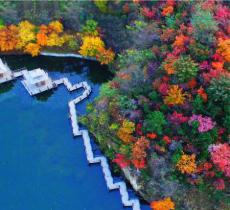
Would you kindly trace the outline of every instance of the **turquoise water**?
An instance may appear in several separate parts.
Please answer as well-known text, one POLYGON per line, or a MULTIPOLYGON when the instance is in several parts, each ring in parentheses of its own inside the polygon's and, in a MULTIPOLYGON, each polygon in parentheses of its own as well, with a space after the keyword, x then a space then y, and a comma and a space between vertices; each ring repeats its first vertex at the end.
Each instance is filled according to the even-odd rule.
MULTIPOLYGON (((106 186, 100 165, 93 165, 89 166, 86 158, 83 143, 81 137, 73 138, 70 122, 68 118, 68 109, 67 102, 82 92, 78 91, 71 94, 62 86, 47 95, 38 98, 29 96, 19 80, 10 85, 5 85, 0 87, 0 178, 0 209, 7 210, 114 210, 120 210, 124 209, 121 203, 120 193, 117 191, 108 192, 106 186)), ((57 59, 41 57, 35 59, 25 56, 9 56, 4 58, 13 70, 25 66, 30 69, 40 67, 50 71, 49 73, 52 78, 60 78, 64 76, 68 77, 72 82, 88 81, 92 88, 93 92, 89 99, 84 101, 77 106, 78 113, 83 114, 85 110, 86 103, 93 100, 97 94, 101 83, 112 76, 102 71, 99 78, 93 71, 98 71, 99 67, 95 64, 69 59, 57 59)), ((143 205, 143 209, 148 209, 148 207, 143 205)), ((130 191, 131 196, 134 196, 132 190, 130 191)), ((96 145, 94 145, 95 150, 98 150, 96 145)))

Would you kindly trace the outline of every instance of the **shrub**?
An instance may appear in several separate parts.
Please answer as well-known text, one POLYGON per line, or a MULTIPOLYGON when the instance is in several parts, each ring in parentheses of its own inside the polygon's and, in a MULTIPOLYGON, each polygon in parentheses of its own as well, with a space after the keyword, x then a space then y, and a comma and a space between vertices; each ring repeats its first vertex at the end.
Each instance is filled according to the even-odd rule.
POLYGON ((98 24, 95 20, 91 19, 89 20, 87 20, 86 23, 82 28, 83 33, 87 35, 97 36, 98 34, 97 28, 98 24))
POLYGON ((94 3, 99 10, 104 13, 106 13, 108 10, 108 5, 107 7, 108 3, 108 0, 94 0, 94 3))
POLYGON ((213 78, 210 83, 210 85, 207 90, 208 96, 211 101, 221 103, 227 104, 230 103, 230 77, 222 75, 220 78, 213 78))
POLYGON ((116 95, 117 94, 117 90, 113 88, 112 89, 108 83, 104 84, 102 84, 100 88, 100 95, 101 99, 103 97, 112 97, 116 95))
POLYGON ((194 43, 189 45, 190 55, 191 53, 192 58, 196 60, 197 61, 201 62, 204 61, 210 57, 208 56, 212 53, 209 52, 213 50, 207 46, 204 45, 198 42, 196 42, 194 43))
POLYGON ((159 111, 155 111, 153 112, 152 112, 148 114, 147 115, 145 120, 144 121, 144 127, 147 132, 154 132, 158 134, 162 134, 163 126, 167 124, 166 123, 165 117, 163 113, 159 111))
POLYGON ((114 59, 115 57, 115 53, 110 49, 107 50, 103 48, 101 48, 100 50, 99 48, 98 54, 96 56, 97 60, 102 64, 107 64, 111 63, 114 59))
POLYGON ((185 98, 186 94, 182 92, 182 89, 177 85, 172 85, 169 89, 167 93, 167 95, 164 100, 164 103, 168 105, 180 105, 184 104, 185 100, 185 98))
POLYGON ((211 154, 211 158, 214 164, 216 164, 221 171, 224 172, 227 177, 230 177, 230 163, 229 165, 230 159, 230 148, 229 144, 225 143, 223 144, 219 144, 210 146, 209 151, 211 154))
POLYGON ((217 23, 214 19, 210 11, 206 10, 202 10, 200 6, 198 5, 196 8, 195 12, 192 17, 191 21, 193 28, 194 26, 194 31, 193 35, 195 39, 199 42, 204 43, 209 45, 213 43, 214 39, 214 34, 217 30, 217 23))
POLYGON ((191 56, 181 56, 180 58, 175 61, 173 67, 174 67, 176 76, 179 82, 183 82, 181 83, 187 82, 192 79, 196 77, 198 72, 198 65, 189 57, 191 56))
POLYGON ((68 40, 67 45, 68 43, 68 47, 72 50, 74 50, 78 49, 79 45, 76 39, 73 38, 73 39, 68 40))
POLYGON ((191 174, 196 172, 196 168, 195 157, 197 157, 193 154, 191 155, 183 154, 179 160, 176 166, 180 172, 184 174, 184 173, 187 174, 191 174))
POLYGON ((118 54, 118 64, 119 68, 123 68, 127 66, 126 65, 131 63, 134 64, 140 65, 144 65, 148 63, 148 61, 155 59, 155 57, 153 53, 150 49, 142 50, 135 50, 131 49, 133 50, 125 50, 127 51, 123 54, 118 54))
POLYGON ((0 19, 0 29, 4 28, 5 24, 4 26, 4 22, 3 19, 0 19))

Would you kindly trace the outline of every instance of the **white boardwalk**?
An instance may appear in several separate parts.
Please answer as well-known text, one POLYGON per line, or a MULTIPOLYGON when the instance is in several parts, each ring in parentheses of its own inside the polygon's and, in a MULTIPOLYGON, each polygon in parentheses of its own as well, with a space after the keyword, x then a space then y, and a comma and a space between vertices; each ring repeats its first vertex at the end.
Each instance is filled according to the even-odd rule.
POLYGON ((67 88, 67 89, 71 91, 81 87, 85 89, 82 95, 72 100, 68 103, 69 107, 71 123, 72 125, 73 135, 76 136, 82 136, 84 143, 87 158, 88 162, 92 164, 95 163, 100 163, 102 167, 103 172, 108 189, 111 190, 119 189, 121 195, 121 199, 124 206, 133 208, 133 210, 140 210, 140 204, 139 199, 129 199, 129 197, 126 184, 125 182, 120 182, 114 183, 108 163, 106 157, 102 156, 98 157, 94 157, 89 135, 88 130, 80 130, 79 128, 76 110, 75 107, 76 104, 88 97, 88 96, 91 92, 91 89, 87 82, 83 82, 76 84, 72 86, 68 79, 64 78, 64 79, 56 81, 55 80, 56 84, 60 84, 63 83, 67 88))
MULTIPOLYGON (((92 164, 95 163, 100 163, 101 166, 103 171, 104 176, 107 186, 109 190, 119 190, 121 196, 121 200, 124 206, 127 207, 131 207, 135 210, 141 210, 140 205, 139 199, 130 199, 129 196, 127 188, 126 183, 122 181, 114 183, 114 182, 106 157, 103 156, 95 157, 94 156, 90 139, 89 135, 88 130, 80 130, 78 122, 77 113, 75 106, 77 104, 88 97, 89 96, 91 92, 91 88, 88 84, 88 83, 84 81, 73 85, 71 83, 67 78, 62 78, 51 82, 53 86, 49 88, 53 88, 63 84, 69 91, 73 91, 79 89, 79 88, 83 88, 84 90, 82 94, 76 98, 68 102, 70 118, 71 119, 72 131, 74 136, 82 136, 84 143, 86 155, 88 162, 92 164)), ((23 76, 26 72, 28 70, 21 70, 23 71, 15 72, 13 74, 13 78, 17 78, 23 76)), ((26 90, 31 94, 29 95, 33 95, 28 89, 26 90)))

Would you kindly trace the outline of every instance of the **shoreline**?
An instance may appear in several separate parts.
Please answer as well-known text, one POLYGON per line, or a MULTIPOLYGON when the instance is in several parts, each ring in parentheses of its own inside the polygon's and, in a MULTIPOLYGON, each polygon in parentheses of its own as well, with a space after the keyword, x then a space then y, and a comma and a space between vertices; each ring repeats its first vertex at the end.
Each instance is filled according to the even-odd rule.
POLYGON ((44 51, 39 54, 40 55, 44 56, 59 57, 71 57, 83 59, 94 61, 97 61, 96 58, 92 57, 88 57, 80 55, 81 54, 73 53, 56 53, 44 51))
MULTIPOLYGON (((69 57, 82 59, 91 60, 89 61, 94 61, 98 62, 96 58, 94 57, 83 56, 79 54, 75 53, 65 53, 53 52, 45 51, 41 51, 39 55, 35 56, 35 57, 39 56, 43 56, 58 57, 69 57)), ((2 53, 1 51, 0 56, 3 55, 30 55, 22 52, 12 52, 2 53)))

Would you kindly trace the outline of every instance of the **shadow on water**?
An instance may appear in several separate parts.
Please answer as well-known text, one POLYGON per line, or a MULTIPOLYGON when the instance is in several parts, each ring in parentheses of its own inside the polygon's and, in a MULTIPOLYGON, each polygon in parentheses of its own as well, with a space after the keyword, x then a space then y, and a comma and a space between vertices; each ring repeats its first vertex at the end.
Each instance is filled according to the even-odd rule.
POLYGON ((54 94, 54 90, 49 90, 47 91, 46 91, 37 95, 34 96, 37 100, 42 102, 46 102, 49 98, 50 97, 54 94))
POLYGON ((37 68, 41 68, 48 71, 49 72, 56 71, 54 72, 69 73, 75 73, 80 74, 84 72, 85 74, 85 71, 87 75, 86 75, 89 80, 95 84, 100 84, 105 82, 113 78, 113 74, 109 71, 107 66, 105 65, 101 65, 99 62, 86 60, 85 59, 75 58, 58 57, 42 56, 32 57, 28 55, 1 55, 1 58, 9 65, 12 70, 16 70, 25 67, 29 70, 31 70, 37 68))
POLYGON ((7 82, 2 84, 0 84, 0 94, 6 93, 7 92, 11 90, 14 86, 14 82, 12 81, 7 82))

